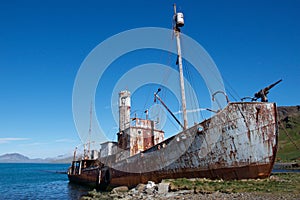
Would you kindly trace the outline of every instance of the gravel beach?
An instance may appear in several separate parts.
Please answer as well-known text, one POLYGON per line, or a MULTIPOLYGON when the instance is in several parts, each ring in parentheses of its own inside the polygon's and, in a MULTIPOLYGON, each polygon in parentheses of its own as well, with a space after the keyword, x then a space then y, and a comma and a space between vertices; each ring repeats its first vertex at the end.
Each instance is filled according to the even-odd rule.
POLYGON ((270 199, 274 200, 293 199, 300 199, 300 194, 290 193, 284 193, 280 194, 268 193, 248 192, 238 193, 226 193, 217 191, 215 192, 206 192, 200 191, 196 189, 192 190, 187 190, 169 191, 169 183, 162 183, 156 184, 150 181, 149 180, 148 184, 140 184, 134 188, 130 190, 125 186, 115 188, 110 192, 97 192, 96 190, 90 191, 87 195, 82 197, 81 200, 87 200, 110 199, 118 199, 123 200, 138 199, 152 200, 157 199, 161 200, 174 199, 202 200, 207 200, 226 199, 230 200, 232 199, 247 200, 251 199, 260 200, 266 200, 270 199))

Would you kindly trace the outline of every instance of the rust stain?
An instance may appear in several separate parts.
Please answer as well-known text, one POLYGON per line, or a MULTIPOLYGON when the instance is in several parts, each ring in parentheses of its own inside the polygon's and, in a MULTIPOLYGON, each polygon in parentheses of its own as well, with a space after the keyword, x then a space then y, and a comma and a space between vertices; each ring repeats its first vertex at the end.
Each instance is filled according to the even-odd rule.
MULTIPOLYGON (((168 139, 157 143, 152 132, 141 132, 141 136, 131 141, 136 145, 132 148, 141 152, 122 160, 116 162, 113 156, 111 157, 109 175, 110 178, 109 185, 115 186, 120 185, 134 186, 140 183, 145 183, 150 180, 156 182, 166 178, 205 178, 217 179, 221 178, 227 180, 233 179, 256 178, 264 178, 270 175, 275 159, 277 149, 278 131, 276 111, 276 105, 272 103, 230 103, 225 109, 208 120, 196 125, 185 132, 182 132, 168 139), (165 163, 172 158, 174 152, 182 152, 182 155, 171 163, 158 170, 151 170, 157 165, 165 163), (136 146, 143 145, 142 149, 136 146), (143 173, 136 173, 143 170, 143 173), (192 143, 188 143, 189 139, 192 143)), ((125 147, 126 140, 120 132, 119 145, 125 147)), ((96 169, 93 173, 83 175, 87 180, 89 176, 96 176, 97 172, 96 169)), ((75 180, 79 177, 73 177, 75 180)))
MULTIPOLYGON (((216 120, 212 119, 203 122, 198 125, 201 129, 195 128, 195 139, 187 151, 180 158, 170 165, 158 171, 147 173, 139 174, 118 172, 117 179, 112 179, 112 184, 116 185, 120 184, 125 184, 125 179, 129 185, 137 184, 142 180, 151 180, 157 182, 164 178, 175 178, 184 177, 188 178, 197 177, 230 179, 255 178, 264 178, 270 175, 271 170, 276 153, 277 143, 275 139, 277 137, 276 126, 274 116, 269 114, 274 108, 274 104, 250 103, 250 106, 242 106, 237 103, 233 103, 223 112, 227 112, 227 115, 221 114, 216 117, 222 117, 216 120), (222 135, 221 139, 214 144, 209 144, 211 135, 215 133, 219 126, 219 130, 222 135), (198 156, 205 150, 209 152, 204 158, 198 156), (263 157, 259 157, 254 151, 264 151, 263 157), (205 141, 208 141, 207 150, 200 145, 205 141), (264 146, 265 140, 269 144, 264 146), (247 118, 253 119, 245 122, 247 118), (257 116, 252 118, 248 116, 257 116), (239 128, 244 126, 244 129, 239 128), (258 107, 260 108, 258 113, 258 107)), ((159 144, 150 149, 161 150, 162 144, 159 144)), ((181 139, 180 134, 176 136, 179 143, 181 139)), ((167 160, 167 154, 163 157, 167 160)), ((136 160, 131 163, 137 163, 136 160)), ((147 154, 147 149, 144 153, 147 154)))

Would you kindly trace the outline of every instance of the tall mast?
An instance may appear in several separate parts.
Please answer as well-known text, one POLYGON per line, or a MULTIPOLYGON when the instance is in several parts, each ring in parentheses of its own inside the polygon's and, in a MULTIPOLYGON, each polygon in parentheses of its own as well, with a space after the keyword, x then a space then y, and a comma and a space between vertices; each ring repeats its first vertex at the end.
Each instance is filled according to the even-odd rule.
POLYGON ((183 126, 183 130, 186 130, 188 126, 187 116, 186 107, 186 102, 184 84, 184 80, 182 62, 181 48, 180 41, 180 27, 184 26, 183 15, 182 13, 177 13, 176 8, 176 4, 174 4, 174 21, 175 19, 174 27, 173 27, 176 38, 177 46, 178 59, 178 63, 180 79, 181 94, 182 106, 184 123, 183 126))
POLYGON ((92 107, 93 105, 91 101, 90 110, 90 120, 89 127, 88 138, 89 136, 88 141, 88 159, 90 156, 90 148, 91 138, 92 124, 92 107))

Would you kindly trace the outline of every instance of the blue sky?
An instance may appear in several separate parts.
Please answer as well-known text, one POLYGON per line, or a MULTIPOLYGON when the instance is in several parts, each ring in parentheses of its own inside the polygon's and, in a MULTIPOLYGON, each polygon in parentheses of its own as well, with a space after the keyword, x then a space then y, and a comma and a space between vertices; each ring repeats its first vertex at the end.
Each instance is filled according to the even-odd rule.
MULTIPOLYGON (((0 5, 0 154, 18 152, 34 158, 39 157, 51 157, 63 154, 72 154, 73 148, 81 143, 73 120, 72 107, 72 91, 77 72, 85 58, 99 43, 116 34, 126 30, 142 27, 157 27, 172 28, 173 1, 79 1, 14 1, 3 0, 0 5)), ((283 82, 271 91, 269 97, 270 101, 275 101, 279 105, 299 105, 300 63, 300 2, 296 0, 275 1, 248 1, 242 0, 214 1, 176 1, 177 7, 185 14, 185 26, 182 31, 203 46, 215 62, 223 78, 228 93, 234 94, 234 98, 229 96, 232 101, 241 97, 253 95, 259 89, 281 78, 283 82)), ((105 109, 110 106, 111 90, 118 78, 133 66, 144 63, 155 62, 169 65, 175 69, 175 56, 151 50, 133 53, 123 56, 109 67, 97 89, 95 106, 97 113, 105 113, 96 117, 99 121, 105 123, 104 130, 110 139, 116 139, 115 134, 117 129, 111 114, 106 115, 105 109)), ((136 110, 138 115, 142 117, 143 110, 152 104, 153 93, 159 85, 149 85, 139 89, 133 96, 132 110, 136 110)), ((171 99, 170 107, 175 111, 179 109, 171 92, 163 94, 166 99, 171 99)), ((202 87, 203 83, 199 77, 199 91, 202 87)), ((207 91, 203 91, 203 96, 207 95, 207 91)), ((172 124, 171 120, 167 119, 168 123, 172 124)))

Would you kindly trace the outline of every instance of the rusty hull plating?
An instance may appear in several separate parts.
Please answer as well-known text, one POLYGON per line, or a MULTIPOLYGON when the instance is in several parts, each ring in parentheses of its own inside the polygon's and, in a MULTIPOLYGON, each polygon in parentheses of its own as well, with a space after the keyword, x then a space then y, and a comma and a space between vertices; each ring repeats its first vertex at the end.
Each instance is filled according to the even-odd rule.
POLYGON ((211 118, 202 122, 135 155, 116 161, 116 154, 103 158, 99 159, 102 165, 97 168, 91 169, 85 175, 85 177, 78 175, 69 175, 70 181, 78 182, 82 183, 87 180, 97 186, 101 183, 104 188, 109 185, 114 186, 125 185, 132 187, 140 183, 145 183, 149 181, 159 182, 163 179, 178 178, 198 178, 223 179, 227 180, 234 179, 265 178, 269 176, 273 167, 277 150, 278 138, 277 111, 275 103, 259 102, 239 102, 237 103, 229 103, 226 108, 219 112, 211 118), (106 166, 105 171, 103 168, 104 162, 106 166))
POLYGON ((202 177, 214 179, 223 179, 227 180, 232 179, 265 178, 269 176, 273 167, 277 150, 278 129, 277 122, 276 103, 252 103, 230 103, 225 109, 214 116, 210 119, 192 127, 186 131, 182 132, 163 142, 143 152, 143 156, 137 155, 120 162, 112 164, 111 173, 112 178, 110 184, 113 185, 124 185, 133 186, 139 183, 144 183, 150 180, 157 182, 167 178, 177 178, 184 177, 189 178, 202 177), (152 169, 161 162, 162 163, 166 160, 172 160, 172 152, 178 152, 178 150, 171 148, 187 149, 180 157, 172 163, 167 166, 155 171, 151 171, 146 169, 152 169), (160 153, 147 157, 147 154, 156 151, 161 151, 160 153), (163 145, 170 146, 171 149, 164 151, 166 148, 158 148, 163 145), (142 169, 149 172, 143 173, 132 173, 142 169), (176 141, 177 145, 169 144, 176 141))

